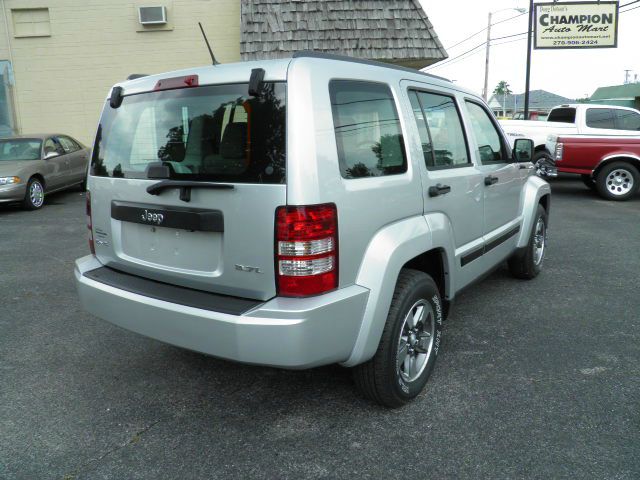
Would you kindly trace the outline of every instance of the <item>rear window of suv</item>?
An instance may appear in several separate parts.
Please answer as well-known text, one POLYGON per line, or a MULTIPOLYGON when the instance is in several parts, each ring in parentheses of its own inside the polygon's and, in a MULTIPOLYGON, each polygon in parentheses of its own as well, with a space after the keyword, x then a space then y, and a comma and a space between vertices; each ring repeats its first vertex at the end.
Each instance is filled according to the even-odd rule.
POLYGON ((92 160, 92 175, 125 178, 147 178, 147 168, 152 164, 169 166, 170 179, 213 181, 237 183, 265 183, 276 184, 285 182, 285 83, 265 83, 260 97, 248 96, 248 84, 217 85, 178 89, 125 96, 120 107, 114 110, 107 102, 98 130, 92 160))
POLYGON ((547 121, 551 122, 570 123, 575 123, 576 109, 569 107, 567 108, 556 108, 552 109, 548 117, 547 116, 547 121))

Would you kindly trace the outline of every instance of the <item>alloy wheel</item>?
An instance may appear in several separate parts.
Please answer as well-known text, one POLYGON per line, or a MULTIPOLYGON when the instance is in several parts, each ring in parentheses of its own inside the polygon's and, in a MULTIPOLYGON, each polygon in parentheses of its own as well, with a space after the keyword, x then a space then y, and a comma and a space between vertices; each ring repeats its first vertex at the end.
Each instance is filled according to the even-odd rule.
POLYGON ((542 263, 544 256, 546 244, 546 226, 543 218, 539 216, 535 229, 533 242, 534 242, 533 248, 534 263, 537 267, 542 263))
POLYGON ((432 353, 435 333, 435 315, 430 303, 425 299, 420 299, 410 308, 403 322, 398 342, 397 357, 397 373, 407 382, 415 381, 422 373, 427 365, 432 353))
POLYGON ((29 195, 31 202, 34 207, 39 208, 43 205, 44 199, 44 193, 42 185, 39 181, 33 181, 30 187, 29 195))

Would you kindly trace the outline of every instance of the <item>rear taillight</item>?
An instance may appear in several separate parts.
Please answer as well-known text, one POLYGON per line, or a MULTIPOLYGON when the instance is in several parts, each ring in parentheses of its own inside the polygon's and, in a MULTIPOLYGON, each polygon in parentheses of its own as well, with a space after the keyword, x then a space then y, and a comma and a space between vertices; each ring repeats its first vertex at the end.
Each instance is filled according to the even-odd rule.
POLYGON ((95 248, 93 235, 92 228, 92 221, 91 202, 91 198, 90 191, 86 191, 86 214, 88 233, 88 240, 90 251, 95 256, 95 248))
POLYGON ((556 143, 554 155, 554 160, 558 161, 562 160, 563 154, 563 143, 559 142, 557 143, 556 143))
POLYGON ((276 271, 276 280, 279 295, 297 297, 316 295, 335 289, 338 285, 338 239, 337 210, 335 204, 321 204, 323 205, 280 207, 276 210, 276 243, 275 247, 276 271))

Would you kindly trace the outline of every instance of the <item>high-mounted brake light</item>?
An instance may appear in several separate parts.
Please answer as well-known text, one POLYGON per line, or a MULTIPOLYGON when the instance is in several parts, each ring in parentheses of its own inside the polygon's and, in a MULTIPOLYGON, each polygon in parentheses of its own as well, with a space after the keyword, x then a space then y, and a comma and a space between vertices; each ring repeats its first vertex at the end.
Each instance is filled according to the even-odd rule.
POLYGON ((187 75, 189 76, 174 77, 158 80, 154 88, 154 91, 173 89, 191 87, 195 87, 199 86, 199 79, 198 75, 187 75))
POLYGON ((323 205, 280 207, 276 210, 276 242, 275 249, 277 289, 280 296, 300 297, 320 294, 338 288, 338 239, 337 210, 335 204, 321 204, 323 205))
POLYGON ((91 196, 90 191, 86 191, 86 214, 88 233, 88 241, 91 254, 95 255, 95 248, 93 235, 92 228, 92 221, 91 200, 91 196))

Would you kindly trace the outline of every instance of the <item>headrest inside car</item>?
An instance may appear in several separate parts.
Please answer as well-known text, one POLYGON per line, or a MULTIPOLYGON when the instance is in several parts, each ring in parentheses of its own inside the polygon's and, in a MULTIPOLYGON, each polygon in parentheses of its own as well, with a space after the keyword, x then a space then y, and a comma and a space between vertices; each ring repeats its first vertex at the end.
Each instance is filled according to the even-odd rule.
POLYGON ((239 159, 244 158, 246 154, 247 138, 247 124, 245 123, 237 122, 228 124, 225 129, 220 146, 220 155, 226 159, 239 159))

